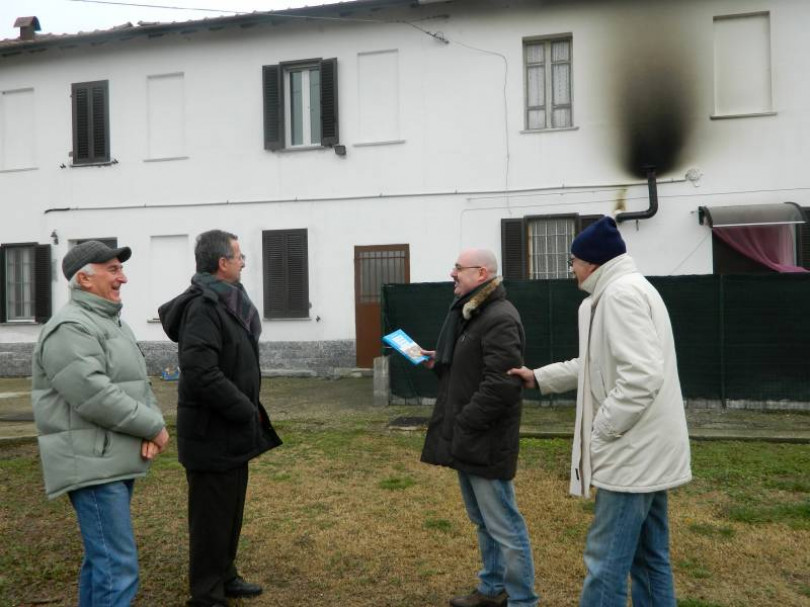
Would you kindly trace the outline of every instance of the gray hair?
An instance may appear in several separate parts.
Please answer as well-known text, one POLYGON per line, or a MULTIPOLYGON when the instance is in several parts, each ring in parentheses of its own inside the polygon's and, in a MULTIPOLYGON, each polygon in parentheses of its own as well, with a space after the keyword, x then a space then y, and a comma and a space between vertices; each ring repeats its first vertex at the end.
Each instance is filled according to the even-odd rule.
POLYGON ((199 235, 196 240, 195 251, 196 271, 199 273, 203 272, 213 274, 217 272, 220 258, 231 258, 233 255, 232 241, 238 240, 237 236, 231 233, 220 230, 210 230, 199 235))
POLYGON ((80 272, 84 273, 87 275, 93 275, 95 270, 92 263, 88 263, 73 274, 73 275, 69 281, 69 288, 76 290, 81 290, 81 287, 78 282, 77 277, 80 272))

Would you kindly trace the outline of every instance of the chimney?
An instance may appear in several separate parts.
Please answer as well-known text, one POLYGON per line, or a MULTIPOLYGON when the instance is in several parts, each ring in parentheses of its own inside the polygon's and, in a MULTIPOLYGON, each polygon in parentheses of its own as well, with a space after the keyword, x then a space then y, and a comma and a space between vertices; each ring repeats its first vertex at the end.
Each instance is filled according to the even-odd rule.
POLYGON ((20 32, 19 39, 23 41, 28 41, 33 40, 35 36, 35 32, 40 31, 40 26, 37 16, 29 16, 27 17, 21 17, 17 18, 14 24, 14 27, 20 27, 20 32))

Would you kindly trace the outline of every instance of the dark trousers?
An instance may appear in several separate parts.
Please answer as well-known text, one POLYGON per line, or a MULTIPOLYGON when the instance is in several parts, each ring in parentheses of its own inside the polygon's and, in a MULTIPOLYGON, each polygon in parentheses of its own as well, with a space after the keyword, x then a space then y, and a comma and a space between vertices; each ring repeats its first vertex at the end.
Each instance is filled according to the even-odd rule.
POLYGON ((242 525, 246 491, 248 482, 248 463, 224 472, 186 472, 188 485, 189 557, 189 578, 191 597, 188 606, 205 606, 217 603, 228 604, 224 592, 224 584, 238 575, 235 562, 242 525))

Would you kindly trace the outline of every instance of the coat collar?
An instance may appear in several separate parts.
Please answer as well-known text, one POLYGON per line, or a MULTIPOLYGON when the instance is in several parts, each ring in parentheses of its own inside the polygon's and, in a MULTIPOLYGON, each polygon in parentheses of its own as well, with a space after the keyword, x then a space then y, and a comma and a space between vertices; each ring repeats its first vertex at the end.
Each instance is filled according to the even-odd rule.
POLYGON ((116 317, 120 314, 122 307, 122 303, 108 300, 81 289, 71 289, 71 300, 76 304, 83 308, 100 315, 112 318, 116 317))
POLYGON ((625 275, 638 272, 633 259, 626 253, 612 259, 599 267, 586 279, 582 285, 582 289, 590 294, 594 305, 608 286, 617 279, 625 275))
POLYGON ((465 303, 462 309, 463 318, 466 320, 470 320, 473 315, 490 297, 493 293, 501 284, 503 280, 502 276, 497 276, 482 286, 482 288, 466 303, 465 303))

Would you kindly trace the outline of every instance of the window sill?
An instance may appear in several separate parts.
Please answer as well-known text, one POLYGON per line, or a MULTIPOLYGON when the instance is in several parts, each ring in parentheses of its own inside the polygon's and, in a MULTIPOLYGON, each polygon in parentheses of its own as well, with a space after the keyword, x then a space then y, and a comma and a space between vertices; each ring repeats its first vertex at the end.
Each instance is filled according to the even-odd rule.
POLYGON ((34 171, 39 170, 38 167, 23 167, 19 168, 0 169, 0 173, 12 173, 21 172, 34 171))
POLYGON ((740 114, 713 114, 709 116, 710 120, 723 120, 727 119, 748 118, 763 117, 774 116, 778 115, 776 111, 767 111, 765 112, 744 113, 740 114))
POLYGON ((304 317, 286 317, 282 318, 272 317, 274 318, 263 317, 263 320, 269 322, 276 322, 299 321, 313 321, 312 317, 308 316, 304 317))
POLYGON ((376 141, 360 142, 352 144, 352 147, 369 147, 380 146, 393 145, 404 144, 406 141, 403 139, 399 139, 395 140, 386 140, 376 141))
POLYGON ((156 162, 164 162, 181 160, 185 160, 189 159, 189 156, 177 156, 173 157, 169 157, 149 158, 143 159, 143 162, 149 163, 156 162))
POLYGON ((306 146, 284 147, 274 151, 280 153, 292 153, 314 151, 320 150, 321 151, 325 151, 333 148, 319 145, 313 145, 311 146, 306 146))
POLYGON ((525 129, 520 131, 521 134, 534 134, 553 133, 571 131, 576 131, 580 128, 576 126, 571 127, 556 128, 540 129, 525 129))
POLYGON ((66 166, 70 168, 98 167, 110 166, 118 164, 118 160, 113 159, 109 161, 88 163, 82 163, 78 164, 72 163, 66 166))
POLYGON ((19 320, 8 320, 0 322, 0 326, 35 326, 41 324, 37 322, 33 319, 23 319, 19 320))

